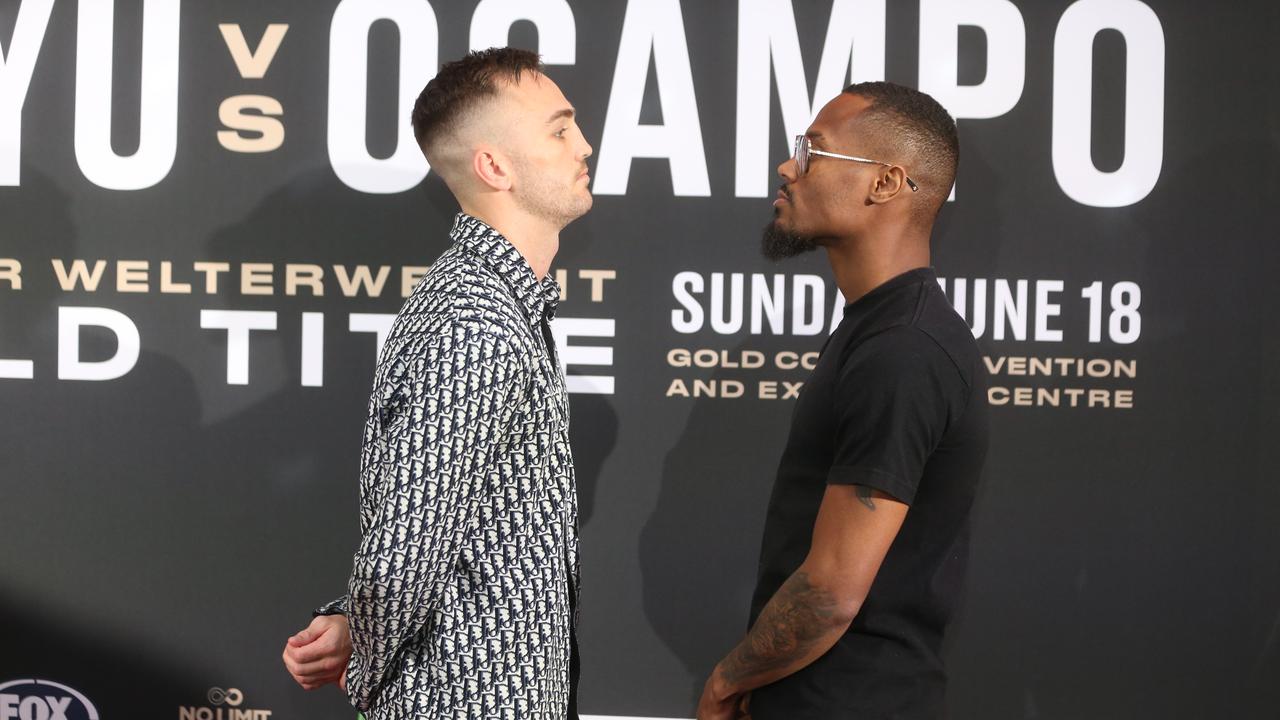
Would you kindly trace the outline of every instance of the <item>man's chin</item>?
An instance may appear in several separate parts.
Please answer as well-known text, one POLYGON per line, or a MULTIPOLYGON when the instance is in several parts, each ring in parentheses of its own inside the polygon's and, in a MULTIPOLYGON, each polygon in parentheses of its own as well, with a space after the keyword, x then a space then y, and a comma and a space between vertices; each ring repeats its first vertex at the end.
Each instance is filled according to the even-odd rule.
POLYGON ((761 252, 769 260, 776 261, 800 255, 817 249, 818 245, 813 238, 801 235, 791 230, 784 228, 776 218, 765 227, 762 235, 761 252))
POLYGON ((583 192, 571 205, 565 219, 565 225, 581 217, 592 209, 594 201, 593 196, 588 192, 583 192))

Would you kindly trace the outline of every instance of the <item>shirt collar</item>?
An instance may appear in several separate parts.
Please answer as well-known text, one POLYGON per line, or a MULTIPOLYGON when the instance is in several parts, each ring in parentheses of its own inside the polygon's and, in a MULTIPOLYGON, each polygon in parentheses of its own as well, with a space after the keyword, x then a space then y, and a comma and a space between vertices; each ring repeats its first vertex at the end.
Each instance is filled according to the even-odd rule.
POLYGON ((529 264, 509 240, 483 221, 464 212, 458 212, 450 234, 455 243, 476 256, 506 281, 530 322, 536 326, 544 318, 549 321, 554 318, 561 294, 560 287, 550 272, 539 282, 529 264))
POLYGON ((864 307, 876 304, 880 298, 899 288, 909 285, 928 281, 937 282, 936 271, 930 266, 907 271, 888 280, 854 301, 846 305, 845 312, 854 311, 864 307))
POLYGON ((937 282, 935 270, 931 267, 922 267, 905 272, 888 280, 854 301, 845 306, 843 319, 839 325, 843 326, 847 323, 851 327, 858 325, 867 317, 874 313, 876 308, 889 297, 902 288, 922 283, 937 282))

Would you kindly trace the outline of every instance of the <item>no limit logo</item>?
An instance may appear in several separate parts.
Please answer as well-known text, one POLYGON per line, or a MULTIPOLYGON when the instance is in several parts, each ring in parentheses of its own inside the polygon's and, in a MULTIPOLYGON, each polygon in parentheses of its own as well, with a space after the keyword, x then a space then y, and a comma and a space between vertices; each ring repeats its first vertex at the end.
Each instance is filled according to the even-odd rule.
POLYGON ((244 701, 244 693, 236 688, 227 688, 211 687, 207 694, 208 706, 203 707, 189 706, 179 708, 179 720, 268 720, 272 714, 271 710, 253 709, 243 709, 239 707, 244 701))
POLYGON ((0 684, 0 720, 98 720, 99 716, 95 707, 82 693, 65 685, 45 680, 23 679, 0 684))

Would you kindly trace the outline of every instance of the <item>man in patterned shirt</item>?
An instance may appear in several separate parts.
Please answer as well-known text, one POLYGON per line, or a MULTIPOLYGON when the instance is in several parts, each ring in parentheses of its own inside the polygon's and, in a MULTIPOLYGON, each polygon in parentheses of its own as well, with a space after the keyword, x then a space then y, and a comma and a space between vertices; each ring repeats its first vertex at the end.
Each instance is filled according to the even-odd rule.
POLYGON ((548 273, 562 228, 591 208, 586 161, 592 150, 574 121, 574 110, 531 52, 504 48, 472 53, 443 67, 418 98, 413 113, 414 133, 427 159, 460 203, 449 249, 437 260, 401 310, 380 354, 361 453, 361 536, 346 596, 320 609, 310 626, 287 641, 284 664, 305 689, 338 682, 370 720, 409 718, 521 718, 555 720, 575 716, 578 551, 576 489, 567 435, 568 401, 549 328, 560 290, 548 273))

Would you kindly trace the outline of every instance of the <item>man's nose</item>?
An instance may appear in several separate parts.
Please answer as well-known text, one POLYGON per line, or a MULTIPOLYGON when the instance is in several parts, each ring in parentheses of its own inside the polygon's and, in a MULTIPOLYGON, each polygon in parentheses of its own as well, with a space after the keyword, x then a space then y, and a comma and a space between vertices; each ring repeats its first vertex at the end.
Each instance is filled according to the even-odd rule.
POLYGON ((795 158, 791 157, 781 163, 777 168, 778 175, 789 183, 794 182, 797 177, 797 168, 795 158))

